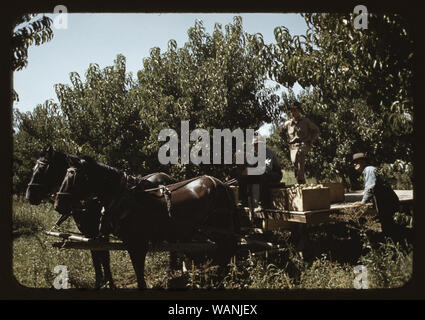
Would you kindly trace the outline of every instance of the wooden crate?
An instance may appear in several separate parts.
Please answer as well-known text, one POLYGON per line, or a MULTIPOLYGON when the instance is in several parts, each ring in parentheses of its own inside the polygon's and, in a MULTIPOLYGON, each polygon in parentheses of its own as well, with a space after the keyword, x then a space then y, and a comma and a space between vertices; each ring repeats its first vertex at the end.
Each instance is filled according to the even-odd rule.
POLYGON ((274 188, 270 189, 270 205, 269 203, 270 208, 275 209, 288 210, 288 196, 286 190, 286 188, 274 188))
POLYGON ((287 221, 275 219, 265 219, 263 220, 262 221, 262 229, 266 231, 270 231, 284 229, 290 229, 292 225, 292 223, 287 221))
POLYGON ((298 188, 294 190, 292 189, 287 189, 288 197, 288 209, 291 211, 306 211, 326 209, 330 209, 330 190, 327 186, 322 188, 318 188, 312 189, 307 188, 305 189, 298 188))
POLYGON ((323 183, 321 184, 325 187, 328 187, 330 190, 330 201, 331 203, 335 203, 344 202, 345 200, 345 188, 343 183, 333 182, 335 183, 323 183))

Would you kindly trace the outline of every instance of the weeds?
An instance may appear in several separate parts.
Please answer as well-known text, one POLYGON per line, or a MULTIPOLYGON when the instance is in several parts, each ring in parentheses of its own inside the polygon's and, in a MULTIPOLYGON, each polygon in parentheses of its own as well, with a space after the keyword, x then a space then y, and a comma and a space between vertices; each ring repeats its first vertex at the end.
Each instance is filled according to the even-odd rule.
MULTIPOLYGON (((190 259, 185 259, 187 271, 169 269, 169 253, 147 253, 145 278, 149 288, 174 290, 203 289, 235 289, 239 290, 254 289, 315 289, 352 288, 355 276, 354 269, 355 265, 364 265, 368 271, 369 288, 393 288, 403 286, 410 280, 412 272, 413 250, 412 245, 407 242, 395 243, 381 236, 379 222, 366 212, 350 212, 338 223, 310 228, 307 249, 308 255, 301 259, 287 232, 277 232, 272 235, 274 241, 278 241, 286 250, 275 255, 258 256, 248 253, 234 257, 226 268, 220 268, 212 264, 210 260, 194 264, 190 259)), ((56 265, 66 265, 69 271, 69 283, 71 288, 94 288, 94 273, 89 250, 61 250, 50 245, 54 241, 41 231, 52 228, 58 216, 49 203, 33 206, 14 198, 13 227, 15 237, 13 245, 13 271, 18 282, 26 287, 51 288, 56 275, 53 271, 56 265)), ((137 288, 136 279, 128 253, 124 251, 111 251, 111 270, 117 288, 137 288)), ((73 221, 69 219, 62 228, 71 231, 78 231, 73 221)), ((401 217, 401 225, 409 225, 409 220, 405 224, 401 217)))
POLYGON ((395 288, 404 286, 410 279, 412 275, 413 265, 413 250, 412 245, 406 242, 402 243, 395 243, 390 239, 386 239, 386 242, 375 245, 366 240, 365 245, 370 249, 368 253, 359 259, 359 263, 367 267, 369 282, 369 288, 395 288))

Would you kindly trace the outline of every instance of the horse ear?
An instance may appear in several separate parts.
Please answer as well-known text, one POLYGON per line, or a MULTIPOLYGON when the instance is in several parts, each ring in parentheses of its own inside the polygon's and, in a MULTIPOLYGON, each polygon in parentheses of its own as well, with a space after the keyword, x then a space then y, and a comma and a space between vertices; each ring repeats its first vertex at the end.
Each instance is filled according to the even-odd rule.
POLYGON ((93 164, 97 162, 91 157, 86 155, 82 157, 82 160, 86 162, 88 164, 93 164))
POLYGON ((54 152, 54 150, 52 146, 50 145, 48 145, 48 146, 44 151, 42 154, 42 156, 47 157, 45 158, 49 158, 53 156, 54 152))
POLYGON ((67 159, 68 165, 71 167, 79 167, 83 164, 81 159, 78 158, 74 156, 68 156, 67 159))

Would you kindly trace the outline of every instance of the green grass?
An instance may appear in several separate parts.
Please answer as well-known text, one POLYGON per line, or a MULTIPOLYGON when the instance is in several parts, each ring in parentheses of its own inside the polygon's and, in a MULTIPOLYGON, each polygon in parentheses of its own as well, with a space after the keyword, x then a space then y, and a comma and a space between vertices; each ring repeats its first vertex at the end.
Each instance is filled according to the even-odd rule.
MULTIPOLYGON (((15 277, 20 284, 27 287, 48 288, 52 287, 54 279, 57 275, 53 271, 56 265, 66 265, 69 272, 69 283, 71 288, 90 288, 94 287, 94 272, 89 251, 85 250, 61 250, 50 245, 57 240, 43 233, 43 230, 47 230, 51 229, 58 218, 58 213, 53 210, 51 204, 42 204, 39 206, 34 206, 15 200, 13 208, 13 230, 14 234, 13 253, 13 269, 15 277)), ((127 252, 123 251, 113 251, 111 254, 111 267, 114 274, 120 274, 124 283, 134 281, 129 279, 133 276, 132 267, 127 252)), ((62 225, 63 230, 78 231, 71 218, 62 225)))
MULTIPOLYGON (((411 278, 413 250, 409 243, 395 243, 382 237, 380 233, 379 223, 371 217, 359 219, 360 212, 349 212, 345 217, 349 226, 342 229, 340 224, 311 227, 304 259, 300 258, 290 240, 288 231, 274 232, 273 237, 286 246, 287 250, 281 254, 265 257, 256 257, 249 255, 235 257, 224 272, 207 261, 193 265, 190 260, 186 261, 187 272, 169 270, 169 253, 148 253, 145 276, 148 287, 162 289, 178 288, 185 289, 282 289, 353 288, 355 275, 354 267, 361 264, 367 267, 370 288, 391 288, 403 286, 411 278)), ((50 245, 57 240, 46 235, 41 231, 51 229, 59 216, 48 203, 36 207, 15 198, 13 209, 13 272, 18 282, 25 287, 51 288, 56 275, 53 271, 56 265, 66 265, 69 272, 70 288, 85 288, 89 289, 94 287, 94 271, 91 263, 90 252, 86 250, 61 250, 50 245)), ((111 251, 111 267, 115 283, 118 288, 136 288, 136 279, 127 251, 111 251)), ((64 223, 63 230, 76 231, 75 223, 70 219, 64 223)))

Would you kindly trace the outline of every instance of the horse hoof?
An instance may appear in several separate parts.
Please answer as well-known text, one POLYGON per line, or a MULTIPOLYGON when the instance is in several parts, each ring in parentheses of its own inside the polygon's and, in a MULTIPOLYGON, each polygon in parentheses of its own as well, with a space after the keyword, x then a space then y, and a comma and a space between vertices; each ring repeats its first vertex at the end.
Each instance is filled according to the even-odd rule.
POLYGON ((138 284, 137 289, 140 290, 152 289, 152 287, 150 284, 149 286, 145 283, 147 282, 142 282, 144 283, 139 284, 141 283, 138 284))

